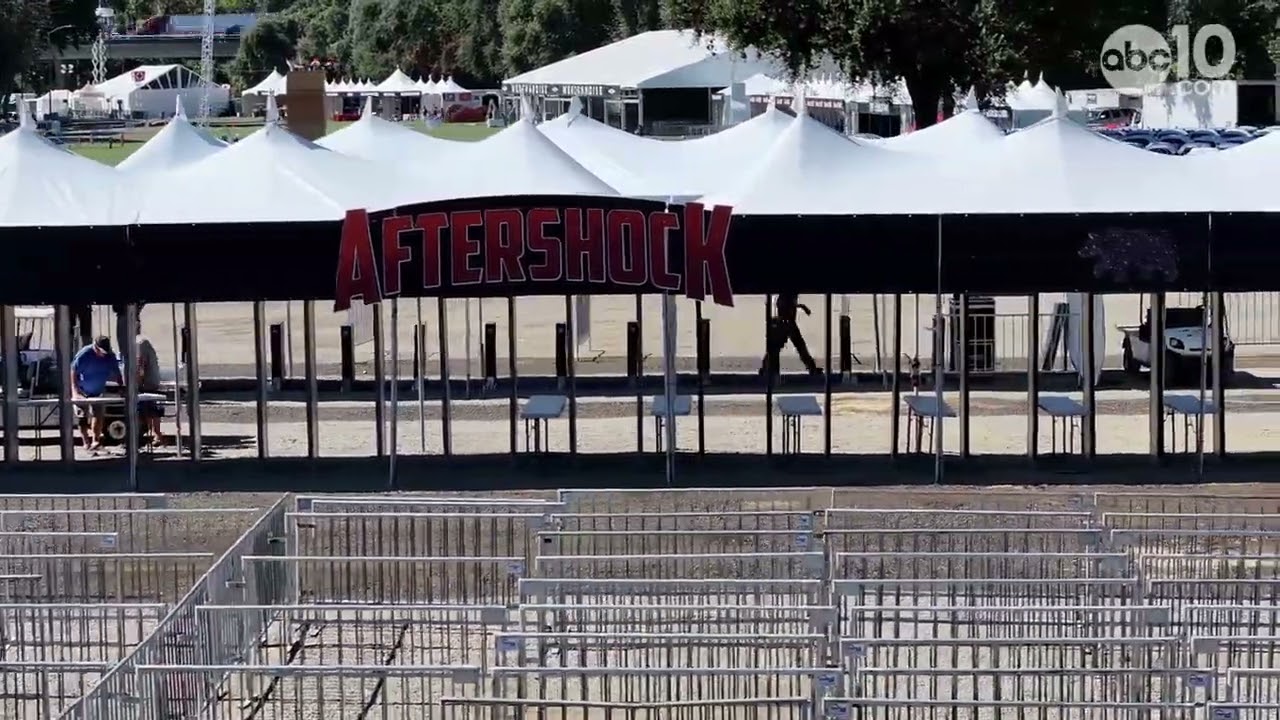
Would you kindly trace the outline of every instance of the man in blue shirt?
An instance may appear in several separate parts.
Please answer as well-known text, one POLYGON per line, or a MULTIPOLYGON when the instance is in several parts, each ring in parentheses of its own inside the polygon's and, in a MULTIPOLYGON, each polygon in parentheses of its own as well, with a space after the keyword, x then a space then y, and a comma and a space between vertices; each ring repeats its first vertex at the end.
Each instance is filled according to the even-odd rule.
MULTIPOLYGON (((106 336, 98 336, 93 343, 82 348, 71 362, 70 382, 73 400, 100 397, 109 382, 123 383, 118 361, 113 351, 110 339, 106 336)), ((81 421, 79 426, 84 444, 91 452, 100 449, 105 417, 105 407, 99 404, 77 405, 77 414, 81 421), (88 428, 84 420, 87 413, 89 419, 88 428)))

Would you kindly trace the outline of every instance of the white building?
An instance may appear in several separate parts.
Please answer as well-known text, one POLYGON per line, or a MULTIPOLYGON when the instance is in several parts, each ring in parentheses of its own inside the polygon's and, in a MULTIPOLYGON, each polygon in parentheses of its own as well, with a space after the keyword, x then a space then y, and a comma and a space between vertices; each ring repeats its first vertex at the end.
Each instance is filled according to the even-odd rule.
POLYGON ((186 112, 191 115, 197 114, 206 88, 209 94, 210 114, 219 115, 230 103, 229 88, 209 82, 183 65, 142 65, 95 86, 100 96, 90 97, 88 93, 81 93, 81 108, 91 112, 119 112, 126 116, 151 118, 168 116, 173 113, 176 102, 180 99, 186 112))

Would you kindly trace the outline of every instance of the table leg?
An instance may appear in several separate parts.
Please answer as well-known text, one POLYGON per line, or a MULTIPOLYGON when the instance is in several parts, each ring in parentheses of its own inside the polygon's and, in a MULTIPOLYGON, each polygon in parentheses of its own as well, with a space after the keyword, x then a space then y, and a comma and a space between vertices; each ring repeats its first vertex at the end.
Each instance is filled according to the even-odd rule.
POLYGON ((793 445, 796 453, 799 454, 801 451, 801 440, 802 436, 801 429, 801 419, 798 415, 794 420, 794 431, 795 435, 793 445))
POLYGON ((917 415, 916 420, 915 431, 916 453, 922 453, 922 445, 924 429, 924 415, 917 415))

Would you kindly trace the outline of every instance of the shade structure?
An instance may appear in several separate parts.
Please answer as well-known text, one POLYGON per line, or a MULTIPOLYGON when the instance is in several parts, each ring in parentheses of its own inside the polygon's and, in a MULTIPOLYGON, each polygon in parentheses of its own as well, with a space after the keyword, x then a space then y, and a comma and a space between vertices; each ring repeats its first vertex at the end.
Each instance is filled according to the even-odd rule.
POLYGON ((132 193, 129 189, 130 183, 112 168, 73 153, 48 141, 38 133, 28 110, 24 106, 21 110, 20 127, 0 138, 0 227, 75 226, 118 225, 132 221, 132 193))
POLYGON ((957 114, 935 125, 900 136, 886 138, 879 144, 883 147, 919 153, 938 154, 954 154, 970 152, 977 146, 1004 140, 1005 134, 977 110, 971 109, 957 114))
POLYGON ((270 74, 261 81, 252 87, 241 92, 243 96, 272 95, 285 92, 286 79, 284 75, 280 74, 277 70, 273 69, 270 74))
POLYGON ((336 153, 290 133, 276 122, 269 125, 222 151, 164 175, 163 182, 155 182, 141 200, 138 215, 139 224, 246 223, 298 222, 340 220, 348 209, 385 209, 408 201, 411 185, 392 168, 336 153))
POLYGON ((420 95, 422 91, 414 80, 397 68, 391 75, 374 88, 375 92, 386 95, 420 95))
POLYGON ((442 81, 437 84, 434 90, 437 93, 448 93, 458 94, 470 92, 470 91, 455 82, 452 76, 448 76, 442 81))
POLYGON ((222 142, 203 130, 192 125, 187 118, 179 99, 175 115, 164 128, 118 165, 116 169, 127 172, 148 173, 175 169, 203 159, 225 147, 226 143, 222 142))
POLYGON ((457 160, 456 169, 436 174, 437 185, 429 189, 422 185, 423 201, 456 198, 471 198, 510 195, 520 196, 543 195, 619 195, 618 191, 588 170, 539 131, 526 113, 522 119, 485 140, 473 143, 462 143, 459 152, 450 155, 457 160))
POLYGON ((348 156, 404 168, 408 171, 413 170, 438 172, 440 168, 435 164, 446 162, 446 158, 459 150, 465 143, 436 138, 378 117, 372 110, 372 99, 368 98, 360 120, 317 140, 318 145, 348 156), (430 167, 422 167, 421 163, 431 163, 430 167))
POLYGON ((538 130, 585 168, 624 195, 636 197, 666 198, 680 195, 682 182, 677 173, 676 156, 681 144, 637 136, 583 115, 581 102, 575 97, 567 113, 537 126, 538 130))

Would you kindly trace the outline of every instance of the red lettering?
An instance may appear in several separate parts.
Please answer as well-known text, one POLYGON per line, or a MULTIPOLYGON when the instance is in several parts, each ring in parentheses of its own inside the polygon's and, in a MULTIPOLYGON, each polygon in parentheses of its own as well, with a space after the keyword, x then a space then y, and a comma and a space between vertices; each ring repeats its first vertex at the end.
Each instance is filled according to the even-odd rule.
POLYGON ((649 215, 648 251, 652 280, 655 286, 663 290, 676 291, 680 288, 680 276, 670 271, 670 232, 679 228, 680 224, 678 216, 671 212, 656 212, 649 215))
POLYGON ((524 221, 520 211, 513 209, 485 211, 485 236, 486 240, 485 261, 485 279, 487 283, 521 282, 525 280, 524 271, 520 261, 525 252, 524 221))
POLYGON ((718 205, 712 208, 709 226, 704 222, 704 206, 699 203, 690 203, 685 205, 685 273, 686 295, 693 300, 704 300, 709 291, 716 304, 733 307, 733 294, 727 267, 726 244, 732 211, 730 207, 718 205))
POLYGON ((381 296, 375 256, 370 230, 367 210, 351 210, 346 213, 342 228, 337 269, 334 311, 348 311, 354 299, 359 298, 366 304, 381 302, 381 296))
POLYGON ((398 296, 401 292, 401 268, 411 257, 411 251, 401 244, 401 234, 413 229, 413 218, 408 216, 390 216, 382 220, 383 274, 384 297, 398 296))
POLYGON ((480 242, 471 236, 471 229, 483 226, 483 214, 479 211, 458 211, 451 214, 450 220, 452 285, 457 286, 479 284, 482 279, 482 271, 471 266, 470 258, 480 253, 480 242))
POLYGON ((424 289, 437 288, 442 285, 442 237, 444 229, 449 226, 449 218, 447 214, 442 212, 420 214, 416 219, 416 226, 423 231, 422 244, 423 283, 424 289))
POLYGON ((536 282, 551 282, 560 280, 563 273, 562 245, 559 238, 547 235, 547 226, 559 223, 559 211, 551 208, 532 208, 527 213, 527 245, 529 252, 542 254, 542 261, 529 266, 529 279, 536 282))
POLYGON ((585 259, 588 266, 586 278, 589 282, 602 283, 606 282, 606 272, 604 238, 604 209, 586 209, 586 230, 583 229, 583 211, 578 208, 566 208, 564 217, 565 235, 566 280, 580 282, 584 280, 583 263, 585 259))
POLYGON ((645 237, 646 221, 643 212, 636 210, 611 210, 608 215, 606 242, 608 253, 608 271, 610 282, 614 284, 635 286, 644 285, 647 279, 647 270, 645 258, 645 237))

